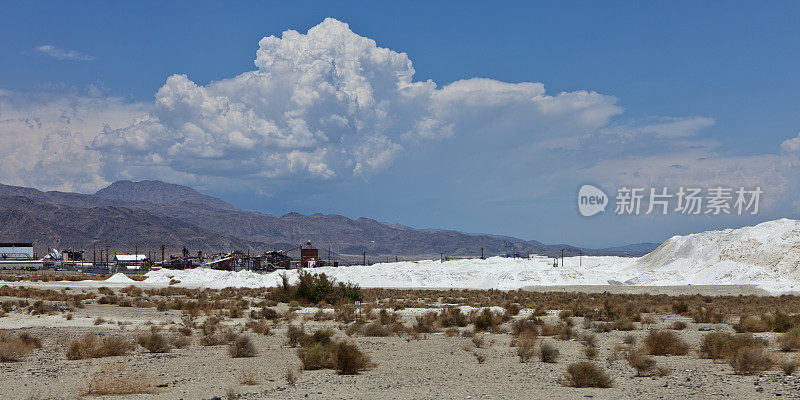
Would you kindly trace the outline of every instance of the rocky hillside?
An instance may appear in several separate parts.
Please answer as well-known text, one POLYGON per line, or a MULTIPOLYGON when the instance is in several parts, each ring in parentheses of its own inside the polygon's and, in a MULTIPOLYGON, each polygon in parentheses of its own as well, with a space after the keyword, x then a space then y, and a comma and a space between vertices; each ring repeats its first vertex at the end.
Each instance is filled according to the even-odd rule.
POLYGON ((287 248, 309 240, 325 252, 329 248, 334 254, 407 255, 479 256, 482 246, 486 256, 512 253, 560 256, 563 248, 566 256, 579 254, 642 255, 656 246, 645 244, 630 248, 597 250, 583 249, 566 245, 550 245, 504 236, 462 233, 455 231, 427 229, 422 230, 400 225, 391 225, 367 218, 352 219, 339 215, 312 214, 308 215, 294 213, 278 216, 242 210, 228 203, 186 187, 157 181, 119 181, 93 195, 52 191, 45 192, 23 187, 0 185, 0 207, 14 223, 0 227, 0 241, 20 240, 63 247, 108 240, 122 246, 158 249, 161 244, 180 249, 185 245, 192 250, 221 251, 237 248, 257 251, 287 248), (24 205, 24 199, 30 200, 29 207, 24 205))

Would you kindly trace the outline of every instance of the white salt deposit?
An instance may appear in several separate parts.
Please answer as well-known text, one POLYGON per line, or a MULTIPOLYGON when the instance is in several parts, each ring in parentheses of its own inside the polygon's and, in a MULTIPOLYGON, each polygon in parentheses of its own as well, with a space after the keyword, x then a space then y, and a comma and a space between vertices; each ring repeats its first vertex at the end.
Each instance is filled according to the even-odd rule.
MULTIPOLYGON (((579 285, 599 285, 618 284, 650 286, 717 285, 753 284, 775 294, 800 290, 800 221, 783 219, 739 229, 706 232, 671 238, 651 253, 641 258, 603 257, 567 257, 563 266, 554 267, 549 259, 541 257, 530 259, 493 258, 445 261, 431 260, 411 262, 382 263, 369 266, 328 267, 310 269, 316 273, 324 273, 338 281, 356 283, 362 287, 411 288, 452 288, 512 290, 528 286, 579 285)), ((119 273, 98 284, 116 283, 122 285, 167 286, 172 282, 179 287, 223 288, 228 287, 274 287, 280 285, 282 273, 286 273, 292 283, 297 279, 297 270, 261 274, 245 271, 233 272, 199 268, 187 270, 171 270, 163 269, 149 272, 144 282, 136 282, 119 273)))

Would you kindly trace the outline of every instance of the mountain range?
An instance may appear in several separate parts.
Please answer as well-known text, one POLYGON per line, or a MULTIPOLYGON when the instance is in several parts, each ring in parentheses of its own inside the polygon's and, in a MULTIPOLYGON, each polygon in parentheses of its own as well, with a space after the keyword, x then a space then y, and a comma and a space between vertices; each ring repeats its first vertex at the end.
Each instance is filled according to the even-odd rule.
POLYGON ((42 252, 49 248, 91 248, 108 244, 112 251, 158 252, 162 243, 172 253, 185 247, 191 251, 216 252, 237 249, 257 252, 276 249, 286 249, 310 240, 326 256, 328 251, 335 255, 359 255, 365 253, 372 257, 444 255, 451 257, 479 256, 483 247, 485 255, 534 253, 555 257, 564 249, 565 255, 621 255, 640 256, 656 248, 658 244, 646 243, 606 249, 587 249, 566 245, 546 245, 535 241, 495 235, 465 233, 451 230, 417 229, 397 224, 389 224, 366 218, 351 219, 340 215, 290 213, 278 216, 243 210, 223 200, 203 194, 189 187, 154 180, 137 182, 118 181, 92 194, 51 191, 44 192, 31 188, 0 184, 0 242, 9 241, 33 242, 38 251, 42 252))

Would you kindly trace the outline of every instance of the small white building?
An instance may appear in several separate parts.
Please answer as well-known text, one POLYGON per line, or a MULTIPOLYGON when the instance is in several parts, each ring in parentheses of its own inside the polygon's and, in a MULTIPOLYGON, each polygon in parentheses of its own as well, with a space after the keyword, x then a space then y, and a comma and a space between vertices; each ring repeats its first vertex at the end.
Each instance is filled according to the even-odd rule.
POLYGON ((117 254, 114 258, 115 263, 119 267, 125 267, 128 269, 138 269, 142 267, 148 260, 146 255, 142 254, 117 254))
POLYGON ((0 243, 0 259, 5 260, 15 260, 19 261, 26 260, 34 260, 34 252, 32 243, 0 243))

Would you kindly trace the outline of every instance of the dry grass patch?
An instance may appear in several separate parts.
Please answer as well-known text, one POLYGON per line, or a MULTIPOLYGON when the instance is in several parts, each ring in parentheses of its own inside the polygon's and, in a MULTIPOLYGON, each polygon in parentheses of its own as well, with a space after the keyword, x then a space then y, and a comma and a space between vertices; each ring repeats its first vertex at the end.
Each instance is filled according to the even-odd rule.
POLYGON ((796 327, 791 329, 784 333, 779 336, 777 340, 781 351, 787 352, 800 350, 800 327, 796 327))
POLYGON ((541 361, 547 363, 556 363, 558 358, 560 354, 558 349, 550 343, 543 340, 541 344, 540 344, 538 353, 541 361))
POLYGON ((729 333, 717 332, 705 334, 701 342, 700 350, 702 357, 716 360, 729 359, 735 355, 740 349, 747 347, 765 347, 767 344, 766 340, 754 337, 752 334, 738 334, 734 335, 729 333))

